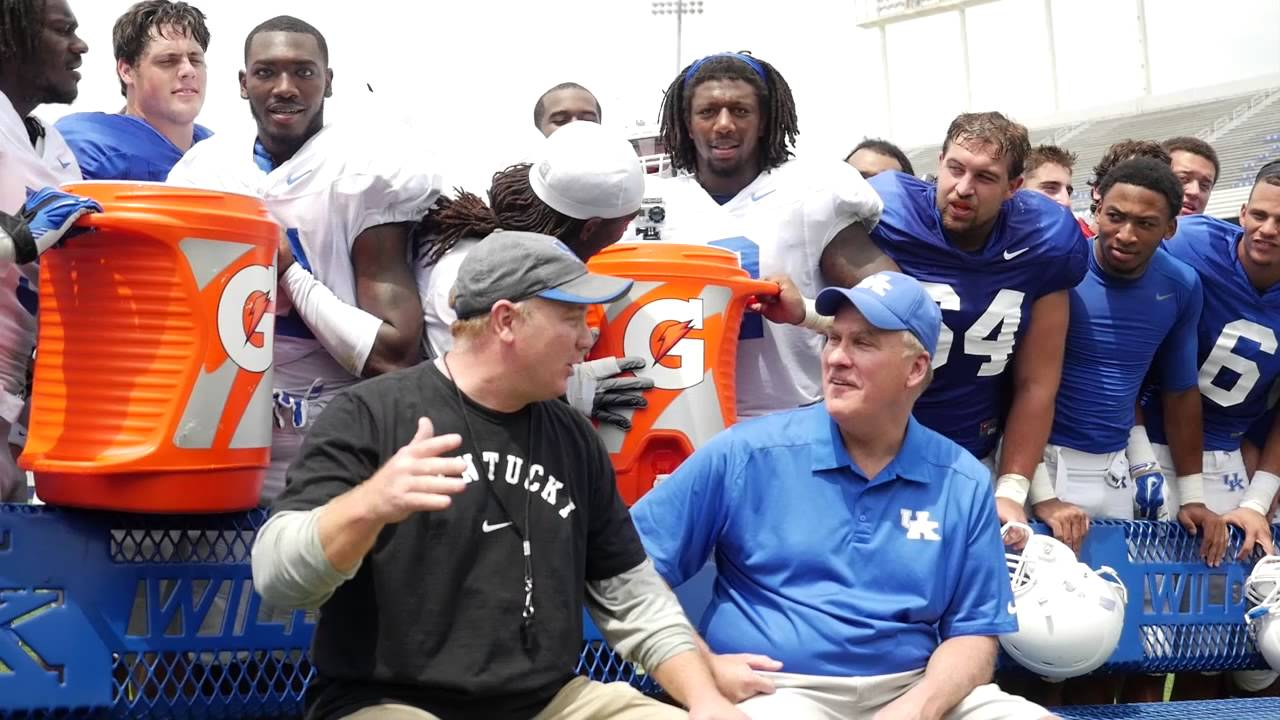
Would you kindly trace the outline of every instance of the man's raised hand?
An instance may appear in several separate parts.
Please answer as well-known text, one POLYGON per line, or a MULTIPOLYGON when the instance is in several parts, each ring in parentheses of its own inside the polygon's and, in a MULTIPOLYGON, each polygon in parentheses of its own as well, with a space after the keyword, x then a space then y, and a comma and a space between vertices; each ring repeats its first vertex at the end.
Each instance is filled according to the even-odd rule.
POLYGON ((358 487, 368 514, 382 523, 398 523, 415 512, 427 512, 443 510, 451 505, 452 497, 465 489, 466 483, 461 476, 466 467, 465 460, 455 457, 441 457, 461 446, 461 436, 457 434, 435 436, 431 420, 419 417, 417 432, 392 458, 367 481, 358 487))

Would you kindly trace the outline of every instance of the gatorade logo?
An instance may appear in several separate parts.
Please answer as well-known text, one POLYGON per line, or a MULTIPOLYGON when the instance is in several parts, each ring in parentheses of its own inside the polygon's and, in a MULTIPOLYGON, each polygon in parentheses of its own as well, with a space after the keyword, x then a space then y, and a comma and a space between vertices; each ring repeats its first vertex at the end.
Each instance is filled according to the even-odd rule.
POLYGON ((263 265, 251 265, 236 272, 227 283, 218 302, 217 327, 221 344, 230 360, 245 371, 263 373, 271 364, 273 352, 275 270, 263 265))
POLYGON ((250 344, 257 348, 264 348, 266 335, 261 329, 261 324, 264 317, 272 309, 268 293, 260 290, 254 290, 244 302, 243 313, 243 328, 246 340, 250 344))
POLYGON ((652 379, 656 387, 667 390, 684 390, 702 382, 705 374, 705 343, 703 339, 689 335, 704 328, 703 301, 699 298, 689 299, 665 298, 652 301, 638 309, 631 318, 624 332, 624 355, 650 358, 652 362, 641 374, 652 379))

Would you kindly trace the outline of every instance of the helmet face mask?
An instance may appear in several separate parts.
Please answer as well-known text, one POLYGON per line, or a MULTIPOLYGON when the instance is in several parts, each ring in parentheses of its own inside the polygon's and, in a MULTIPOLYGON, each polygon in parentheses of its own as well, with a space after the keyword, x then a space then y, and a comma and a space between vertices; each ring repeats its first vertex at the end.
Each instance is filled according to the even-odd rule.
POLYGON ((1245 614, 1246 624, 1256 646, 1273 670, 1280 667, 1280 622, 1276 622, 1280 612, 1280 556, 1268 556, 1259 560, 1245 582, 1244 589, 1246 602, 1249 607, 1245 614))
POLYGON ((1049 536, 1031 534, 1030 528, 1022 526, 1028 540, 1022 554, 1006 554, 1019 625, 1018 632, 1001 636, 1000 644, 1020 664, 1045 678, 1060 679, 1086 674, 1103 664, 1116 649, 1123 626, 1127 591, 1113 569, 1105 567, 1094 570, 1079 561, 1068 546, 1049 536))

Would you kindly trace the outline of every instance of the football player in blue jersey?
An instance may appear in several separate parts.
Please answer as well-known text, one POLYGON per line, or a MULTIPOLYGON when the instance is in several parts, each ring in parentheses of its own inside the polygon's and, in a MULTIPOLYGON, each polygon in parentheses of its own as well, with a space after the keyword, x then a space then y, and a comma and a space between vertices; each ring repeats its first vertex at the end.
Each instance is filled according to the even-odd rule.
MULTIPOLYGON (((1272 548, 1267 514, 1280 483, 1280 442, 1273 442, 1275 428, 1251 477, 1241 457, 1241 442, 1246 432, 1266 411, 1269 391, 1280 374, 1280 160, 1264 165, 1240 214, 1240 226, 1200 214, 1181 218, 1177 233, 1165 246, 1170 253, 1192 267, 1202 278, 1204 305, 1198 328, 1199 389, 1202 396, 1204 449, 1202 486, 1181 484, 1167 488, 1166 505, 1175 508, 1199 491, 1206 506, 1247 532, 1239 558, 1247 557, 1257 543, 1270 553, 1272 548)), ((1144 393, 1143 409, 1157 459, 1166 474, 1174 470, 1163 417, 1169 410, 1158 393, 1144 393)))
POLYGON ((55 124, 74 152, 86 179, 164 181, 172 167, 192 145, 212 135, 208 129, 194 123, 204 103, 207 80, 205 54, 211 37, 202 11, 186 3, 168 0, 142 0, 131 7, 114 23, 113 40, 117 73, 126 102, 121 113, 86 112, 68 115, 55 124))
MULTIPOLYGON (((916 405, 915 416, 924 424, 950 438, 999 471, 997 506, 1001 521, 1026 521, 1023 503, 1049 434, 1060 376, 1068 316, 1068 290, 1078 284, 1086 271, 1088 246, 1071 212, 1039 193, 1019 192, 1024 161, 1030 149, 1026 128, 995 112, 961 114, 950 124, 943 147, 936 186, 900 173, 884 172, 870 180, 886 205, 880 224, 870 234, 876 246, 904 272, 922 281, 942 310, 944 322, 933 364, 936 378, 916 405), (1003 435, 998 461, 996 449, 1003 435)), ((1087 515, 1076 506, 1048 499, 1034 509, 1057 536, 1075 545, 1087 527, 1087 515)))
MULTIPOLYGON (((1102 179, 1116 166, 1122 162, 1140 157, 1154 159, 1166 163, 1170 162, 1168 153, 1157 143, 1147 140, 1124 139, 1110 145, 1100 160, 1092 169, 1092 178, 1086 182, 1091 190, 1090 217, 1095 219, 1101 202, 1101 196, 1098 190, 1102 179)), ((1096 235, 1096 228, 1092 224, 1085 232, 1086 236, 1091 238, 1096 235)))
MULTIPOLYGON (((1135 498, 1144 519, 1158 519, 1163 507, 1163 477, 1154 461, 1144 465, 1130 461, 1131 473, 1123 466, 1124 453, 1136 434, 1145 443, 1145 430, 1135 423, 1135 404, 1149 369, 1160 379, 1166 416, 1164 425, 1180 480, 1198 483, 1201 466, 1201 408, 1195 349, 1202 297, 1200 276, 1160 247, 1175 232, 1182 200, 1180 184, 1166 163, 1141 157, 1118 164, 1098 185, 1101 201, 1097 217, 1099 235, 1092 243, 1087 276, 1070 294, 1070 316, 1061 381, 1050 439, 1043 454, 1046 474, 1033 481, 1029 498, 1033 505, 1052 498, 1081 507, 1092 518, 1133 520, 1135 498), (1132 473, 1134 487, 1125 481, 1132 473)), ((1202 554, 1212 566, 1219 563, 1227 548, 1222 520, 1200 503, 1183 506, 1178 518, 1191 535, 1204 526, 1202 554)))

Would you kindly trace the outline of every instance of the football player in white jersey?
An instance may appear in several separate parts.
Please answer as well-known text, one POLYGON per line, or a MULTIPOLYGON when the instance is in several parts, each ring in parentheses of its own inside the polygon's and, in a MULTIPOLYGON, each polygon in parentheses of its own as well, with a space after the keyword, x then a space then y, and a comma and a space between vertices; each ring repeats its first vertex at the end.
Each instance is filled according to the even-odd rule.
MULTIPOLYGON (((5 0, 0 3, 0 169, 0 211, 18 216, 28 195, 43 188, 81 179, 79 165, 58 131, 31 115, 35 108, 44 103, 69 104, 77 97, 81 56, 89 50, 86 43, 76 34, 78 23, 66 0, 5 0)), ((14 461, 23 433, 9 433, 24 411, 28 372, 35 340, 38 267, 28 253, 16 248, 9 254, 13 261, 0 266, 0 442, 9 437, 13 447, 0 450, 0 500, 19 501, 26 497, 25 477, 14 461)))
MULTIPOLYGON (((794 160, 791 149, 798 131, 795 107, 787 81, 769 64, 744 53, 725 53, 704 57, 683 70, 668 88, 661 115, 661 137, 671 157, 675 177, 648 176, 644 203, 630 239, 716 245, 734 251, 752 276, 783 280, 784 294, 798 301, 755 306, 773 321, 800 324, 806 317, 795 293, 811 299, 827 285, 852 286, 857 281, 848 270, 853 238, 865 238, 880 216, 881 201, 857 170, 836 159, 794 160)), ((737 410, 741 416, 753 416, 814 403, 821 399, 820 353, 824 336, 801 327, 763 323, 760 316, 748 315, 743 320, 737 356, 737 410)), ((811 325, 819 322, 816 312, 810 310, 811 325)))
POLYGON ((259 25, 246 38, 245 69, 240 74, 241 97, 247 99, 258 129, 256 136, 225 132, 194 146, 170 172, 170 183, 260 196, 284 229, 278 264, 280 283, 275 319, 274 376, 277 421, 263 501, 269 500, 283 489, 285 470, 297 452, 306 429, 333 395, 362 378, 415 364, 421 359, 422 309, 410 263, 409 230, 439 196, 441 181, 421 158, 412 139, 380 128, 377 133, 323 124, 324 99, 331 94, 332 76, 325 39, 313 26, 292 16, 278 16, 259 25))

